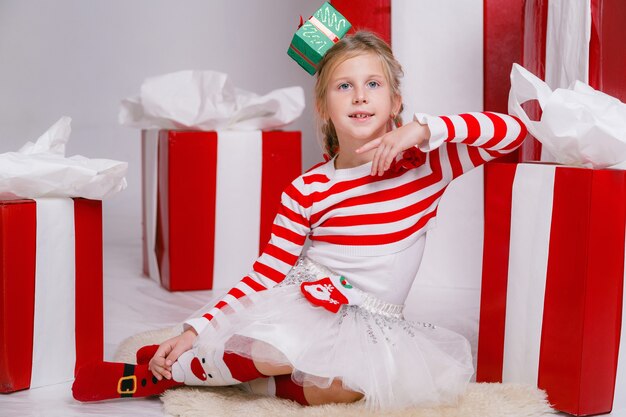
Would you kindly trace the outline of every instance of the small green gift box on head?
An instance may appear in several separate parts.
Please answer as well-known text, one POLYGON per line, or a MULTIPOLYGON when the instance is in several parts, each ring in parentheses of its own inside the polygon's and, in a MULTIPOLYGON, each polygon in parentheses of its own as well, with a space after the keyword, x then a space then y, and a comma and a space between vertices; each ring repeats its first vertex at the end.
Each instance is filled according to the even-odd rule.
POLYGON ((327 51, 346 34, 352 25, 332 6, 326 1, 307 21, 302 24, 294 35, 287 54, 290 56, 311 75, 315 74, 319 62, 327 51))

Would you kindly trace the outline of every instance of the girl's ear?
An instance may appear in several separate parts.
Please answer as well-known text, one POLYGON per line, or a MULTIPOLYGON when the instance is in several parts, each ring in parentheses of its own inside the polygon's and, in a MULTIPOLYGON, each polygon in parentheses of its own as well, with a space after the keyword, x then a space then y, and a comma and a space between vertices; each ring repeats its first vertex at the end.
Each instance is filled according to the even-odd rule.
POLYGON ((318 103, 316 103, 316 110, 318 114, 320 119, 326 121, 328 120, 327 114, 326 113, 325 108, 321 108, 324 106, 322 106, 318 103))
POLYGON ((402 96, 398 94, 397 96, 396 94, 392 100, 392 111, 393 115, 397 116, 400 112, 402 107, 402 96))

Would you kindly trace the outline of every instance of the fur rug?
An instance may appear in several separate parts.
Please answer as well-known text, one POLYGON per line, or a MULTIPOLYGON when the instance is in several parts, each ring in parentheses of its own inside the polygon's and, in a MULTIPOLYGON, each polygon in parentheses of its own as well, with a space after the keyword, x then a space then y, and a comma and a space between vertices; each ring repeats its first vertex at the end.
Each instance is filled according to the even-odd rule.
MULTIPOLYGON (((300 417, 372 417, 376 416, 399 417, 536 417, 552 415, 554 412, 548 403, 544 392, 532 386, 517 384, 502 384, 472 383, 457 407, 415 408, 385 412, 373 412, 367 410, 362 402, 351 404, 336 404, 312 407, 303 407, 294 402, 276 398, 252 395, 232 387, 200 388, 183 387, 169 390, 161 397, 166 412, 176 417, 237 417, 244 416, 267 417, 300 417)), ((119 347, 115 356, 116 361, 134 363, 136 350, 140 347, 149 344, 157 344, 180 333, 180 326, 141 333, 127 339, 119 347)))

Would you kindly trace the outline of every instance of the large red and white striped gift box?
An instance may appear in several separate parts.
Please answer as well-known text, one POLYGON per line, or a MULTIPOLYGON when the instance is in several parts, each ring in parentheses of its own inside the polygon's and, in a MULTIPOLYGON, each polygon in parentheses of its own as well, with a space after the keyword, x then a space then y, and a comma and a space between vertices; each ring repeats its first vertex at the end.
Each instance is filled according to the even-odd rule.
POLYGON ((245 276, 269 239, 273 221, 280 202, 281 193, 301 172, 301 133, 297 131, 191 131, 147 130, 142 132, 143 184, 144 271, 169 291, 229 288, 245 276))
POLYGON ((102 249, 102 213, 100 201, 64 198, 43 198, 34 200, 0 201, 0 392, 10 392, 73 380, 76 369, 85 363, 103 360, 103 288, 102 249))
MULTIPOLYGON (((522 65, 547 83, 552 89, 568 87, 575 80, 586 82, 594 88, 626 102, 626 21, 626 3, 622 0, 526 0, 524 13, 522 65)), ((540 143, 533 138, 521 145, 520 161, 554 161, 554 157, 541 147, 540 143)), ((529 104, 527 109, 533 121, 539 119, 541 112, 539 106, 529 104)))
POLYGON ((478 349, 477 382, 517 382, 534 384, 547 392, 549 401, 556 409, 577 415, 609 413, 614 405, 618 409, 626 406, 618 394, 626 391, 626 326, 622 326, 623 316, 625 227, 626 223, 626 171, 576 168, 540 163, 507 164, 493 163, 485 166, 485 225, 478 349))

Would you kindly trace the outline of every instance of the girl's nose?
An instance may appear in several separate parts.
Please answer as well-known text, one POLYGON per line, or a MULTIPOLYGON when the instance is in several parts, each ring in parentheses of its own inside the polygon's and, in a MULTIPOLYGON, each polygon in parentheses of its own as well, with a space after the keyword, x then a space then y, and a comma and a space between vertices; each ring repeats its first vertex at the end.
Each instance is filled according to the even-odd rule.
POLYGON ((354 96, 353 100, 353 104, 367 104, 367 99, 364 94, 358 93, 354 96))
POLYGON ((366 91, 361 87, 357 85, 357 86, 354 87, 353 92, 353 104, 367 104, 366 91))

